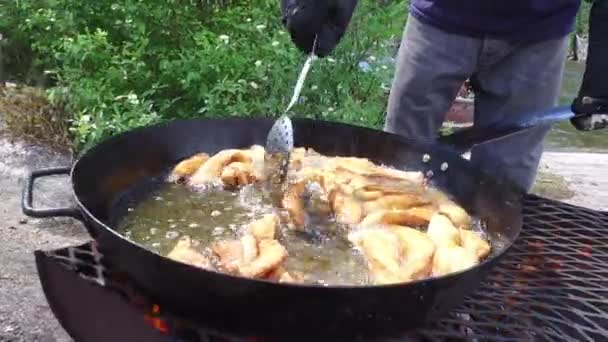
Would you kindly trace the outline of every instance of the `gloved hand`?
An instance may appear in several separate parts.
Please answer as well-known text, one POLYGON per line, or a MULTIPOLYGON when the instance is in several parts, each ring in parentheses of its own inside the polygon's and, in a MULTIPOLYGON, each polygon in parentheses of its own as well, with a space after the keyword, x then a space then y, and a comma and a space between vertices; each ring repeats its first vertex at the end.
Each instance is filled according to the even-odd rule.
POLYGON ((287 28, 294 43, 300 50, 307 54, 311 52, 316 35, 317 39, 315 52, 317 56, 322 58, 328 55, 335 48, 342 38, 351 19, 355 8, 357 4, 357 0, 281 0, 281 7, 283 18, 283 23, 287 28))
POLYGON ((574 101, 572 105, 572 110, 577 116, 570 121, 579 130, 590 130, 608 127, 608 1, 604 0, 596 1, 595 0, 590 13, 589 24, 589 36, 588 57, 586 63, 586 68, 578 96, 574 101))

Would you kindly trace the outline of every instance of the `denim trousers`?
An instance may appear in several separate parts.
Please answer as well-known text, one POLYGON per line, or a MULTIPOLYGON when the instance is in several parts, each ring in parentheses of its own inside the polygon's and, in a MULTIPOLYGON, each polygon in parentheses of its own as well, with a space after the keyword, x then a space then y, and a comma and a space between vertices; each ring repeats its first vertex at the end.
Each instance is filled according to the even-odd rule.
MULTIPOLYGON (((567 50, 567 36, 540 42, 525 43, 480 37, 471 37, 449 33, 425 24, 410 16, 407 22, 398 54, 395 74, 389 98, 385 130, 411 138, 428 141, 436 139, 445 117, 463 82, 470 79, 475 91, 474 125, 484 126, 515 114, 531 113, 550 108, 558 103, 567 50)), ((505 177, 524 189, 529 190, 533 185, 542 153, 544 139, 550 129, 550 125, 541 125, 503 139, 476 146, 471 151, 471 163, 476 167, 497 177, 505 177)))

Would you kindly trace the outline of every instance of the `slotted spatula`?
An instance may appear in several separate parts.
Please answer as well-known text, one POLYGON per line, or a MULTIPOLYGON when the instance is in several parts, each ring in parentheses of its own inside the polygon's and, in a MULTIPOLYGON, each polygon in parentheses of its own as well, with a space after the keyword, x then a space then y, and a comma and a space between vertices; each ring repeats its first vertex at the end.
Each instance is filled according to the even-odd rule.
POLYGON ((294 146, 293 126, 288 114, 291 109, 297 102, 300 96, 305 80, 314 60, 317 58, 315 54, 316 42, 315 37, 312 50, 305 63, 301 71, 295 87, 291 100, 283 114, 277 119, 267 135, 265 162, 265 172, 268 182, 272 188, 271 192, 277 194, 282 193, 282 186, 286 179, 289 163, 290 153, 294 146))

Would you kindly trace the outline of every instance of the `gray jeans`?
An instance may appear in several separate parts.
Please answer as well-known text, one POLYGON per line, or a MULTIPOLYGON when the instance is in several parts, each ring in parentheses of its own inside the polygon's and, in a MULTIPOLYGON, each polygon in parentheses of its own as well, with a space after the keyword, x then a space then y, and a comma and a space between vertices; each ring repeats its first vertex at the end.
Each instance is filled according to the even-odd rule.
MULTIPOLYGON (((556 105, 559 97, 567 45, 567 37, 531 44, 521 44, 500 40, 468 37, 449 33, 424 24, 409 16, 398 55, 396 71, 389 100, 385 130, 405 136, 429 141, 435 139, 449 109, 462 83, 469 77, 476 88, 474 124, 482 126, 513 114, 542 110, 556 105)), ((475 147, 471 152, 471 162, 481 169, 500 177, 507 177, 525 189, 529 189, 533 185, 543 148, 543 141, 551 126, 540 126, 519 134, 475 147)))

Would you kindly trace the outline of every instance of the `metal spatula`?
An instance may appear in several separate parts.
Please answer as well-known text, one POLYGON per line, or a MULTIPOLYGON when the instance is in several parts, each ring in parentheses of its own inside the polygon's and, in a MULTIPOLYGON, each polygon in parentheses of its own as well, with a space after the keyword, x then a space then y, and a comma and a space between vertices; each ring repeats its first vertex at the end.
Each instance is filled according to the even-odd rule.
POLYGON ((289 110, 296 104, 299 98, 307 75, 315 59, 316 37, 312 47, 313 48, 302 69, 295 87, 293 95, 284 113, 275 122, 267 136, 266 146, 265 167, 266 178, 275 189, 280 188, 286 178, 288 169, 290 153, 294 146, 293 129, 292 123, 288 115, 289 110))

